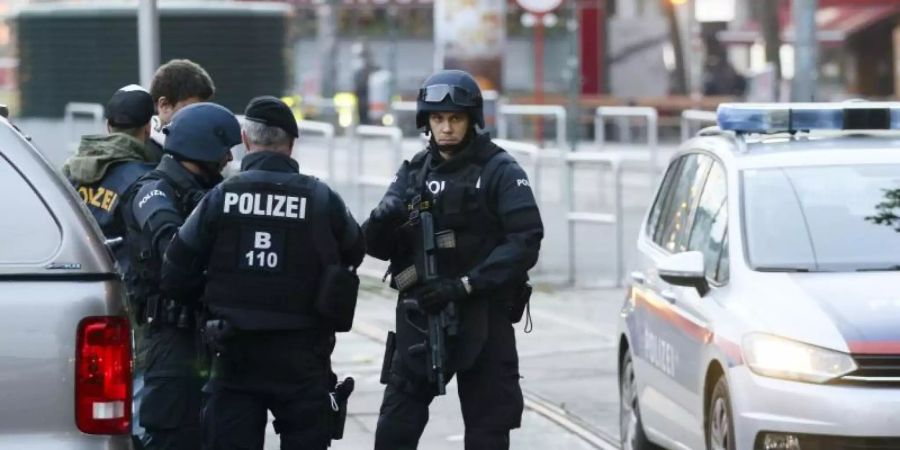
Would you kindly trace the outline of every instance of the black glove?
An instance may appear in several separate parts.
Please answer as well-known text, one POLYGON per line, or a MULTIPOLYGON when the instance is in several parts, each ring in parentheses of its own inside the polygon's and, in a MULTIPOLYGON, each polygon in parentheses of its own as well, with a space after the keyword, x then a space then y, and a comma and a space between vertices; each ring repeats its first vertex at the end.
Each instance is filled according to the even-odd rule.
POLYGON ((375 209, 371 212, 371 219, 377 222, 379 222, 392 229, 397 228, 404 224, 409 218, 409 213, 406 204, 400 198, 393 196, 388 196, 383 199, 375 209))
POLYGON ((455 302, 463 300, 468 296, 468 294, 462 281, 458 279, 441 279, 428 284, 422 288, 419 298, 419 306, 426 312, 430 314, 438 314, 451 302, 455 302))

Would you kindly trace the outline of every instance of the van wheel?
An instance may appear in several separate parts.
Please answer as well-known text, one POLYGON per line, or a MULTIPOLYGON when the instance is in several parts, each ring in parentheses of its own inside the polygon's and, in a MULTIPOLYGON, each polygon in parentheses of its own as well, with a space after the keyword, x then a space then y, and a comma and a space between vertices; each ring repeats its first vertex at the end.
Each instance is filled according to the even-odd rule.
POLYGON ((723 374, 717 381, 709 400, 705 422, 707 450, 735 450, 735 439, 734 426, 731 406, 727 383, 723 374))
POLYGON ((619 376, 620 410, 620 433, 621 449, 626 450, 655 450, 660 448, 650 442, 646 436, 641 422, 637 388, 634 377, 634 369, 631 354, 628 350, 623 357, 619 376))

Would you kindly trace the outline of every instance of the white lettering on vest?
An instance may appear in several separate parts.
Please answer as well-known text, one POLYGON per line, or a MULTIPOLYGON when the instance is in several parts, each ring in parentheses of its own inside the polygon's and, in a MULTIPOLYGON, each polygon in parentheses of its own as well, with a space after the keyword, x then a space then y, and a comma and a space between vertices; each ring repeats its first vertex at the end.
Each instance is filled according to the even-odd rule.
POLYGON ((235 193, 225 193, 223 212, 228 213, 237 213, 244 215, 275 217, 298 219, 306 219, 307 197, 252 193, 243 193, 239 195, 235 193), (238 208, 232 208, 235 204, 238 208))
POLYGON ((275 206, 273 209, 272 216, 277 217, 285 217, 284 208, 285 200, 286 200, 285 196, 277 195, 273 197, 275 201, 275 206))
POLYGON ((253 205, 253 214, 259 216, 265 216, 267 215, 265 211, 262 207, 261 200, 261 194, 254 194, 253 197, 254 200, 253 205))
POLYGON ((296 217, 297 213, 298 203, 299 198, 295 197, 288 197, 287 200, 287 209, 286 213, 288 217, 296 217))
POLYGON ((224 205, 224 213, 229 213, 231 206, 238 205, 239 196, 235 193, 229 192, 225 194, 224 205))
POLYGON ((446 181, 439 181, 433 180, 428 182, 427 183, 427 187, 431 193, 435 195, 443 191, 445 187, 446 181))
POLYGON ((271 246, 271 234, 267 232, 255 232, 254 247, 256 249, 269 249, 271 246))
POLYGON ((240 194, 239 207, 239 212, 242 214, 247 215, 251 214, 252 210, 253 202, 253 198, 251 194, 247 193, 240 194))

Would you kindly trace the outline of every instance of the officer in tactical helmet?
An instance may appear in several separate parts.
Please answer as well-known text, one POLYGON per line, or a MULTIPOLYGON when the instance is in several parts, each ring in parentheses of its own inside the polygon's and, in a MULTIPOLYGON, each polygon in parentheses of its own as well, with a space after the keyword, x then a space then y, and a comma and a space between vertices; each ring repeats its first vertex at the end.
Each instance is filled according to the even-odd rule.
MULTIPOLYGON (((64 175, 77 190, 107 239, 125 238, 125 227, 121 216, 120 200, 132 184, 141 176, 153 169, 160 159, 145 146, 150 133, 150 122, 155 110, 150 93, 139 86, 131 84, 115 92, 105 106, 108 135, 84 135, 74 156, 68 159, 62 169, 64 175)), ((113 247, 120 271, 127 271, 128 259, 125 245, 119 243, 113 247)))
POLYGON ((206 191, 221 181, 221 170, 232 159, 230 149, 240 143, 240 124, 228 109, 213 103, 195 103, 180 110, 163 132, 167 134, 163 157, 158 166, 138 180, 129 191, 123 213, 126 227, 131 266, 126 281, 130 302, 135 308, 140 327, 136 353, 144 369, 144 394, 138 413, 138 421, 147 433, 141 437, 143 448, 197 450, 201 445, 200 413, 201 409, 201 389, 207 375, 196 346, 197 331, 192 308, 177 304, 160 292, 159 281, 162 258, 171 239, 206 191))
POLYGON ((389 260, 393 286, 399 290, 395 336, 389 335, 382 378, 386 386, 376 432, 375 450, 415 449, 428 419, 428 407, 433 397, 444 390, 438 381, 448 382, 453 375, 458 376, 458 388, 465 425, 465 449, 494 450, 509 448, 509 430, 519 427, 523 405, 513 324, 519 320, 530 295, 526 272, 536 263, 543 234, 542 220, 526 175, 510 154, 493 144, 489 135, 477 130, 484 127, 481 92, 475 80, 465 71, 447 70, 430 75, 418 93, 416 124, 430 135, 430 145, 401 166, 394 181, 363 227, 367 242, 367 253, 379 259, 389 260), (444 369, 441 378, 430 372, 435 362, 432 344, 442 339, 447 344, 446 361, 436 360, 444 369), (436 316, 459 322, 443 329, 447 336, 434 336, 430 325, 436 316))
POLYGON ((211 317, 205 327, 209 343, 215 350, 212 377, 205 390, 211 393, 204 415, 205 449, 262 449, 268 410, 272 412, 283 450, 312 450, 328 448, 331 438, 339 438, 349 390, 346 383, 338 387, 330 363, 336 331, 350 331, 358 285, 355 269, 365 256, 365 242, 358 224, 349 213, 340 196, 314 177, 300 174, 298 162, 291 157, 294 140, 298 137, 298 127, 290 108, 276 97, 255 97, 246 108, 241 138, 247 150, 239 173, 211 190, 177 233, 166 253, 162 269, 162 288, 178 301, 190 302, 199 290, 211 317))

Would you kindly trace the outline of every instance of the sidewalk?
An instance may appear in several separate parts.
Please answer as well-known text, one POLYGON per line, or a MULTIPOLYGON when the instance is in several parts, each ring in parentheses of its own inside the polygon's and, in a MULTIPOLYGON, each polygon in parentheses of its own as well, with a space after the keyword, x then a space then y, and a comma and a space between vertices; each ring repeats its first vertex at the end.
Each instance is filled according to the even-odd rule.
MULTIPOLYGON (((615 326, 623 295, 622 290, 566 290, 552 291, 537 289, 532 301, 533 333, 522 333, 524 321, 516 325, 523 390, 577 416, 593 431, 614 438, 618 435, 618 397, 616 379, 615 326)), ((370 277, 363 280, 353 332, 340 334, 332 362, 340 378, 351 375, 356 379, 356 390, 351 398, 344 439, 333 443, 333 449, 371 449, 383 388, 379 382, 380 368, 384 349, 382 342, 388 330, 393 329, 395 299, 393 291, 370 277)), ((575 450, 596 448, 532 410, 526 409, 521 429, 513 430, 511 448, 519 450, 575 450)), ((463 449, 463 427, 455 382, 450 383, 447 396, 435 398, 430 410, 430 420, 420 443, 420 449, 463 449)), ((278 449, 278 440, 270 425, 267 434, 266 449, 278 449)))

